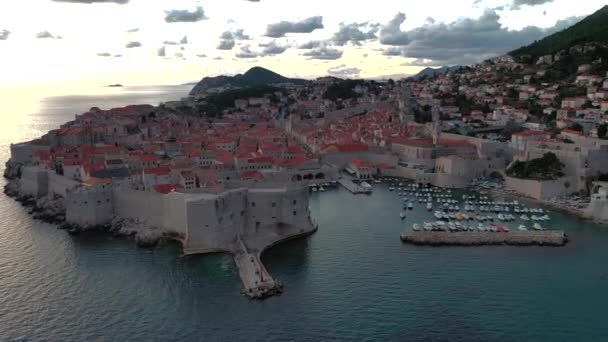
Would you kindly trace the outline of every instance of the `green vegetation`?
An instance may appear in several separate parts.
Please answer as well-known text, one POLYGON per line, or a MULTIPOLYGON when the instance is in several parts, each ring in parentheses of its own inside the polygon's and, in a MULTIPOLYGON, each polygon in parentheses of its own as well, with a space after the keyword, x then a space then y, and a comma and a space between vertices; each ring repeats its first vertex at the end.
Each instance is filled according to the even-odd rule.
POLYGON ((195 109, 199 113, 209 117, 220 117, 223 111, 234 107, 235 100, 240 99, 244 99, 254 97, 261 97, 270 96, 272 102, 279 101, 273 93, 277 91, 285 92, 284 89, 270 86, 259 86, 255 87, 235 90, 231 90, 214 95, 211 95, 201 100, 196 104, 195 109))
POLYGON ((564 175, 562 171, 564 166, 554 153, 549 152, 544 154, 542 158, 533 159, 526 162, 522 161, 516 161, 506 170, 507 176, 523 179, 546 180, 554 180, 564 175))
POLYGON ((515 57, 521 57, 525 55, 529 55, 534 59, 544 55, 556 53, 562 50, 569 49, 572 45, 582 44, 590 42, 608 42, 608 6, 604 6, 603 8, 574 25, 564 30, 526 46, 513 51, 510 54, 515 57))
POLYGON ((346 99, 357 98, 362 95, 357 93, 353 90, 357 85, 364 86, 366 81, 362 80, 344 80, 333 84, 328 87, 323 95, 323 98, 331 100, 335 102, 339 99, 346 100, 346 99))

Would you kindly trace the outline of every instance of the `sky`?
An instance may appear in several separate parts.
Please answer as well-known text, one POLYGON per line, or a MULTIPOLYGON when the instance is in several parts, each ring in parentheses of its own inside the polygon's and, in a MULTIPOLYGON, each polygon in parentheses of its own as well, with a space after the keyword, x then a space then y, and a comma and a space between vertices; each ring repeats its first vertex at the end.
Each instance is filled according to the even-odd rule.
POLYGON ((603 0, 395 0, 119 0, 2 0, 0 5, 0 90, 19 88, 42 88, 69 89, 118 83, 126 85, 177 84, 196 81, 205 76, 241 73, 254 66, 262 66, 287 76, 309 78, 324 76, 373 78, 413 74, 428 66, 471 64, 501 54, 567 27, 605 5, 603 0))

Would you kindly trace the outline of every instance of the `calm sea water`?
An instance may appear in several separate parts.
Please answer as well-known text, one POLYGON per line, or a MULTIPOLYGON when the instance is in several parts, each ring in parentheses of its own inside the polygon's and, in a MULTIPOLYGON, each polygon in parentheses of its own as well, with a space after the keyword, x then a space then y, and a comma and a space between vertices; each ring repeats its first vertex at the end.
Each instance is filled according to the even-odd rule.
MULTIPOLYGON (((399 220, 400 199, 384 185, 379 185, 371 196, 354 196, 342 189, 312 195, 311 208, 321 229, 309 238, 286 243, 269 250, 263 258, 272 275, 285 283, 284 295, 261 302, 251 302, 239 294, 240 282, 231 257, 221 255, 180 258, 178 246, 170 245, 150 251, 139 249, 130 241, 95 234, 72 237, 50 225, 32 220, 20 205, 0 194, 0 341, 26 336, 32 341, 429 341, 608 341, 608 326, 605 322, 608 303, 608 229, 583 222, 559 213, 553 213, 552 227, 566 230, 573 241, 564 248, 481 247, 477 248, 432 248, 403 245, 399 239, 399 232, 430 215, 421 205, 403 221, 399 220)), ((0 138, 0 157, 5 161, 9 142, 34 138, 94 105, 105 108, 133 103, 153 103, 179 97, 187 92, 187 87, 122 88, 106 95, 50 98, 36 103, 37 110, 26 113, 1 113, 4 134, 0 138)))

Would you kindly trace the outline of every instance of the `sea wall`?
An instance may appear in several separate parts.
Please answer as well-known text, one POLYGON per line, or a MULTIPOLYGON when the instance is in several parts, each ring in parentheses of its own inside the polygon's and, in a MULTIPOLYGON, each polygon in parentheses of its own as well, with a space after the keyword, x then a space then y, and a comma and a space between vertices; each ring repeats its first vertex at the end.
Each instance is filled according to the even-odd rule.
POLYGON ((532 198, 540 200, 549 199, 556 196, 560 196, 568 193, 574 190, 572 186, 568 187, 567 184, 574 184, 576 181, 568 177, 561 178, 557 180, 549 181, 528 180, 509 177, 505 177, 505 186, 519 193, 532 198))
POLYGON ((139 191, 127 189, 116 189, 113 191, 114 211, 114 215, 125 218, 144 220, 151 226, 164 227, 165 205, 164 200, 162 195, 155 192, 147 191, 139 191))

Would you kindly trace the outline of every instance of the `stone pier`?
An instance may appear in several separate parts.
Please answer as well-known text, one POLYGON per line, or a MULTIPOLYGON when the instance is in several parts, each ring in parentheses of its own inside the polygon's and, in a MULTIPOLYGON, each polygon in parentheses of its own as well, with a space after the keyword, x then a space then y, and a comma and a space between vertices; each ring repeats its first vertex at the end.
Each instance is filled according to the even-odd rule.
POLYGON ((494 245, 533 246, 563 246, 568 242, 568 238, 564 232, 560 231, 514 231, 502 233, 496 232, 456 232, 434 231, 413 231, 401 233, 401 239, 404 243, 408 243, 417 245, 440 246, 471 246, 494 245))
POLYGON ((272 278, 261 261, 258 255, 251 253, 241 253, 234 256, 235 263, 239 271, 239 274, 243 284, 243 294, 253 299, 262 299, 280 293, 282 290, 282 284, 272 278))

